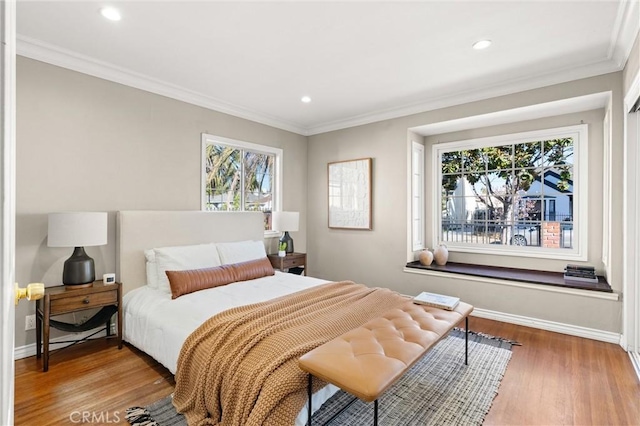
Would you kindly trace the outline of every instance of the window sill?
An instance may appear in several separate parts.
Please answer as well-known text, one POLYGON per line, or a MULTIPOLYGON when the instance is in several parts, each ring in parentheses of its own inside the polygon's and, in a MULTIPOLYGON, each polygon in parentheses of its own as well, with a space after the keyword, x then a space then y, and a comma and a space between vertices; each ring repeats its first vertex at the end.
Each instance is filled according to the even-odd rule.
POLYGON ((565 281, 561 272, 540 271, 478 265, 450 262, 443 266, 432 265, 428 266, 421 265, 418 261, 406 263, 405 272, 430 275, 458 277, 469 280, 489 282, 563 293, 574 294, 612 300, 619 300, 619 295, 613 291, 604 277, 600 276, 598 283, 573 282, 565 281))

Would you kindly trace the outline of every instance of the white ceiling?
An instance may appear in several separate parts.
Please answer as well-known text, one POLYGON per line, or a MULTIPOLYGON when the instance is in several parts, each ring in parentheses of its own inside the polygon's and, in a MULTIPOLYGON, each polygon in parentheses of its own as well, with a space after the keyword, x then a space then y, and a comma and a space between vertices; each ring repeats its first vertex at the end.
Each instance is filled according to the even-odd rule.
POLYGON ((622 70, 640 25, 638 1, 521 1, 331 2, 79 1, 20 1, 17 7, 18 54, 58 65, 288 130, 307 135, 590 76, 622 70), (116 22, 107 21, 98 12, 106 4, 119 8, 123 20, 116 22), (494 45, 483 51, 472 50, 471 44, 483 38, 491 39, 494 45), (308 105, 299 100, 304 94, 313 98, 308 105))

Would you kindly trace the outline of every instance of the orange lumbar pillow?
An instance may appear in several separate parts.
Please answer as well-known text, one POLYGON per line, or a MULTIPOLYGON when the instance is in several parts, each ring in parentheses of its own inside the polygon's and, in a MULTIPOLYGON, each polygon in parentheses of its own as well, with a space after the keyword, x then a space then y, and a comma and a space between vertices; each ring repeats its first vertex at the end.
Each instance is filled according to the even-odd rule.
POLYGON ((205 289, 226 285, 234 282, 243 281, 274 275, 274 270, 269 260, 265 258, 233 264, 229 264, 215 267, 191 270, 173 271, 165 271, 169 280, 172 296, 172 300, 182 295, 205 289))

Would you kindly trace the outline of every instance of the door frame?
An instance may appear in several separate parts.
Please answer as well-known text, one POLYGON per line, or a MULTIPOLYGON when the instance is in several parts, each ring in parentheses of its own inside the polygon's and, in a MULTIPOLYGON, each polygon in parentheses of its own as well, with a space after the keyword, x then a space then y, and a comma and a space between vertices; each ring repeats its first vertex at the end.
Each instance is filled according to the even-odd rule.
POLYGON ((640 176, 637 165, 640 160, 640 112, 630 113, 631 108, 640 96, 640 70, 636 75, 630 88, 624 98, 624 147, 623 222, 623 251, 624 255, 623 264, 623 326, 621 343, 623 348, 628 352, 637 375, 640 379, 640 186, 639 182, 640 176))
POLYGON ((2 167, 0 174, 0 285, 2 289, 0 297, 0 378, 0 424, 14 424, 14 378, 15 368, 14 361, 15 317, 14 294, 15 268, 15 170, 16 122, 15 118, 16 100, 15 76, 16 72, 15 44, 16 32, 16 0, 0 1, 0 67, 2 71, 0 82, 0 99, 1 103, 0 118, 0 163, 2 167))

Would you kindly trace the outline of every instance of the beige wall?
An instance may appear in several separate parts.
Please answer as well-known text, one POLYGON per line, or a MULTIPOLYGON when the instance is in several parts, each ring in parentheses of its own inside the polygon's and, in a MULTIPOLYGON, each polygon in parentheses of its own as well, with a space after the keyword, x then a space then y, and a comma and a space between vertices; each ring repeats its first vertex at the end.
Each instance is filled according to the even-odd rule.
MULTIPOLYGON (((200 209, 200 133, 204 132, 240 140, 284 148, 284 209, 301 211, 301 232, 292 234, 298 250, 308 250, 311 275, 337 280, 351 279, 371 285, 386 286, 411 295, 426 290, 458 295, 480 308, 609 331, 620 332, 621 303, 478 282, 413 275, 402 272, 407 256, 407 219, 408 128, 603 91, 613 92, 613 188, 622 187, 622 72, 610 74, 318 135, 309 138, 28 59, 18 57, 18 86, 16 278, 21 284, 42 280, 48 285, 59 284, 63 262, 69 255, 68 250, 46 247, 47 213, 55 211, 90 210, 110 212, 109 245, 87 249, 96 261, 97 275, 115 270, 115 211, 127 209, 200 209), (328 230, 327 224, 326 166, 328 162, 373 156, 373 231, 328 230)), ((614 189, 612 208, 612 287, 621 290, 621 193, 614 189)), ((21 302, 16 315, 16 347, 35 341, 35 332, 24 332, 24 316, 34 312, 34 304, 21 302)), ((597 208, 589 225, 595 237, 590 240, 589 257, 597 264, 601 242, 601 208, 597 208)), ((525 129, 576 121, 578 114, 515 124, 514 128, 525 129)), ((601 110, 579 115, 590 125, 590 135, 602 133, 601 110)), ((602 151, 595 136, 591 141, 590 166, 600 171, 596 153, 602 151)), ((500 132, 510 126, 464 132, 458 136, 500 132)), ((597 204, 599 174, 595 174, 591 204, 597 204)), ((544 265, 557 271, 563 261, 544 265)))
MULTIPOLYGON (((16 280, 22 284, 42 281, 48 286, 60 284, 63 262, 71 253, 70 249, 47 247, 47 213, 59 211, 109 211, 109 242, 107 246, 86 248, 96 263, 96 276, 115 271, 115 212, 119 210, 200 210, 200 156, 202 132, 282 148, 284 162, 283 209, 301 211, 300 232, 292 233, 298 251, 306 250, 307 137, 195 106, 18 56, 17 69, 17 165, 16 280)), ((21 302, 16 311, 16 348, 35 341, 35 331, 24 332, 24 316, 35 312, 35 304, 21 302)))
POLYGON ((640 69, 640 31, 637 36, 626 64, 623 73, 623 92, 625 95, 630 88, 633 81, 640 69))
MULTIPOLYGON (((349 279, 375 286, 385 286, 407 294, 415 294, 425 290, 457 295, 479 308, 511 314, 587 327, 605 331, 620 332, 621 303, 579 296, 479 282, 404 273, 403 269, 407 256, 407 129, 417 126, 611 90, 613 98, 612 120, 613 124, 612 183, 614 188, 621 188, 622 182, 622 73, 620 72, 524 92, 327 133, 310 137, 308 149, 308 229, 310 274, 332 280, 349 279), (326 163, 362 157, 373 157, 373 231, 329 230, 327 225, 326 163)), ((597 202, 601 189, 601 166, 595 163, 602 160, 602 146, 590 146, 590 164, 595 165, 595 174, 589 178, 594 187, 590 187, 593 223, 588 224, 594 235, 589 244, 589 256, 597 265, 602 243, 601 207, 597 202)), ((614 290, 621 290, 621 243, 622 201, 620 191, 614 190, 612 208, 612 275, 609 279, 614 290)), ((594 138, 590 145, 602 144, 602 111, 592 111, 581 114, 505 126, 523 129, 549 124, 565 125, 578 119, 586 119, 594 138)), ((531 260, 510 260, 510 266, 531 267, 531 260)), ((465 132, 467 136, 500 130, 492 128, 465 132)), ((544 263, 550 269, 559 270, 567 262, 544 263)), ((452 254, 452 260, 461 260, 458 254, 452 254)))

